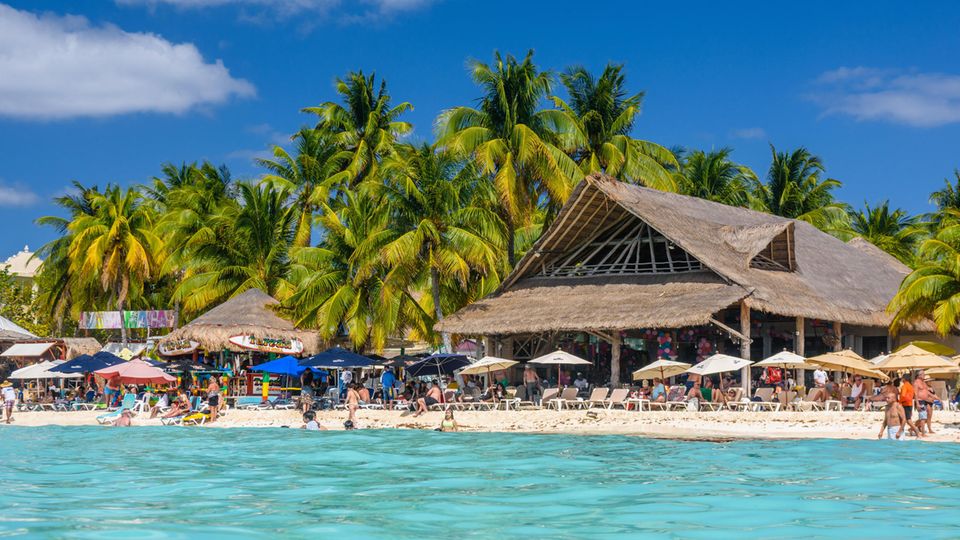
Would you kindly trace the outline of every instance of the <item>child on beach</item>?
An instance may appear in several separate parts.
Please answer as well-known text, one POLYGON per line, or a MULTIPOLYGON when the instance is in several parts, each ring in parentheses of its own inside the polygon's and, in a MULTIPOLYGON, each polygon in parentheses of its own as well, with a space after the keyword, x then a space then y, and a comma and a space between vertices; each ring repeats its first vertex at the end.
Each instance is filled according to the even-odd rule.
POLYGON ((887 406, 885 410, 885 418, 877 439, 883 439, 885 433, 888 440, 903 440, 904 431, 907 421, 903 407, 895 396, 887 395, 887 406))

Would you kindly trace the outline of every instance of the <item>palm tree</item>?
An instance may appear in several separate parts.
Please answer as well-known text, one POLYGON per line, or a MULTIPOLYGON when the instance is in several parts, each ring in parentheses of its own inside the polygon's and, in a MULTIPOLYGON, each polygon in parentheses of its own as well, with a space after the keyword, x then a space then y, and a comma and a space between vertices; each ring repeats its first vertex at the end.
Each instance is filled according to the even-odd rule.
MULTIPOLYGON (((139 291, 146 281, 157 275, 156 254, 163 245, 154 232, 154 216, 150 207, 143 202, 143 196, 134 188, 121 189, 118 185, 108 185, 103 194, 92 194, 90 201, 91 215, 82 214, 72 220, 66 228, 72 236, 67 255, 70 261, 70 273, 83 279, 96 280, 104 292, 109 292, 121 314, 132 292, 139 291)), ((121 324, 121 337, 123 345, 127 344, 127 333, 125 324, 121 324)))
POLYGON ((412 132, 412 124, 399 120, 402 114, 414 108, 407 101, 391 107, 391 98, 387 90, 386 80, 377 87, 375 75, 365 76, 362 71, 348 73, 346 79, 337 79, 336 90, 344 103, 326 102, 319 106, 304 108, 304 112, 316 114, 319 119, 315 129, 330 133, 337 147, 347 153, 348 157, 338 174, 332 176, 329 181, 349 190, 363 180, 374 176, 382 158, 391 153, 399 137, 412 132))
POLYGON ((289 195, 287 191, 274 189, 266 185, 256 186, 246 183, 238 183, 239 205, 223 205, 210 219, 209 232, 202 235, 191 244, 191 256, 186 266, 187 276, 174 291, 174 300, 182 302, 186 313, 196 313, 211 305, 221 302, 252 288, 258 288, 280 300, 287 298, 295 291, 289 280, 290 264, 290 248, 294 234, 294 224, 298 217, 297 209, 286 205, 289 195))
POLYGON ((745 207, 749 204, 750 186, 756 184, 756 175, 752 170, 729 159, 732 149, 723 148, 719 150, 707 152, 697 150, 689 154, 681 154, 676 184, 680 193, 732 206, 745 207))
POLYGON ((314 213, 319 204, 328 200, 332 184, 331 180, 350 159, 349 154, 345 155, 336 145, 333 135, 324 130, 302 129, 293 137, 296 144, 296 156, 292 155, 280 146, 274 146, 273 153, 275 160, 257 159, 258 164, 270 171, 262 177, 262 181, 292 193, 294 198, 293 204, 298 208, 299 214, 293 245, 297 247, 306 247, 311 245, 311 241, 314 213))
POLYGON ((902 209, 889 209, 889 201, 884 201, 879 205, 872 208, 866 202, 863 210, 849 212, 850 219, 849 232, 845 236, 854 236, 863 238, 896 258, 905 264, 911 265, 914 259, 917 240, 922 231, 917 225, 917 220, 902 209))
MULTIPOLYGON (((391 209, 389 239, 383 247, 383 257, 389 268, 404 267, 415 283, 428 282, 434 323, 443 319, 444 312, 451 312, 463 307, 463 294, 451 295, 452 291, 465 291, 478 280, 484 280, 488 288, 499 283, 500 254, 503 247, 504 227, 496 212, 487 207, 475 205, 478 200, 476 192, 482 188, 473 168, 447 152, 435 150, 429 143, 415 147, 407 146, 399 148, 396 157, 385 162, 384 171, 388 180, 384 187, 384 196, 391 209)), ((444 345, 448 352, 452 350, 449 335, 443 334, 444 345)))
POLYGON ((638 182, 662 190, 675 191, 676 187, 673 178, 666 167, 677 167, 676 159, 668 149, 652 142, 631 138, 630 133, 641 110, 644 92, 627 95, 622 65, 608 64, 598 79, 582 66, 570 67, 560 75, 560 80, 569 93, 570 104, 555 95, 551 98, 558 109, 554 111, 545 111, 545 117, 551 119, 561 133, 560 141, 563 147, 576 162, 584 174, 603 172, 630 182, 638 182))
POLYGON ((955 169, 954 174, 956 181, 956 185, 952 184, 948 178, 944 180, 945 187, 933 192, 930 197, 930 202, 936 205, 939 213, 941 213, 949 209, 960 210, 960 169, 955 169))
POLYGON ((356 350, 370 346, 380 351, 385 345, 387 338, 400 334, 407 328, 428 326, 430 317, 420 307, 405 285, 412 279, 403 273, 408 269, 399 267, 388 273, 381 263, 381 250, 388 236, 389 213, 387 206, 364 190, 344 192, 346 204, 336 210, 326 203, 320 205, 322 212, 318 218, 326 233, 318 247, 300 248, 294 254, 294 265, 290 276, 297 285, 296 292, 283 302, 282 309, 293 317, 298 326, 318 329, 321 337, 330 341, 345 331, 356 350))
POLYGON ((472 156, 481 174, 491 177, 500 201, 500 213, 508 228, 507 256, 511 267, 516 261, 514 232, 529 223, 529 216, 544 197, 554 209, 564 204, 575 182, 584 177, 575 162, 558 147, 559 135, 552 129, 557 127, 555 115, 551 118, 538 108, 551 89, 551 74, 539 70, 533 62, 532 49, 521 62, 511 55, 503 57, 497 52, 493 66, 474 60, 470 65, 473 81, 484 90, 478 108, 458 107, 443 112, 438 119, 438 145, 459 155, 472 156))
POLYGON ((834 179, 821 179, 821 175, 826 171, 821 159, 802 147, 790 152, 779 152, 771 145, 772 161, 764 184, 756 180, 751 198, 751 206, 755 209, 776 215, 805 221, 825 230, 841 226, 848 218, 846 205, 835 201, 832 190, 840 186, 840 182, 834 179))
POLYGON ((888 306, 888 310, 895 314, 890 329, 895 332, 914 323, 928 319, 933 320, 940 335, 945 336, 954 331, 960 323, 960 211, 948 208, 945 212, 945 219, 934 237, 924 241, 919 250, 917 267, 902 282, 899 290, 888 306))
POLYGON ((61 335, 65 315, 72 312, 76 317, 80 314, 75 312, 74 305, 96 306, 97 290, 89 286, 89 281, 81 281, 78 274, 72 273, 69 252, 73 237, 69 230, 70 223, 82 216, 93 216, 95 212, 92 202, 100 193, 96 186, 88 188, 75 181, 71 183, 77 192, 55 198, 54 203, 68 213, 68 217, 56 216, 44 216, 37 219, 36 224, 53 227, 61 236, 39 248, 34 256, 44 259, 36 279, 38 286, 37 304, 44 310, 44 314, 54 320, 56 325, 57 335, 61 335))

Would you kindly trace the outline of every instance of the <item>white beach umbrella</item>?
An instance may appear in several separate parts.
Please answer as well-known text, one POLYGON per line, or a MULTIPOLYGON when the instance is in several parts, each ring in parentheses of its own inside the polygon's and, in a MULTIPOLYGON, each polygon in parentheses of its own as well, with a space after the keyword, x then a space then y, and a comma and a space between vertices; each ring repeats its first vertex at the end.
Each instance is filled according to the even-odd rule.
POLYGON ((633 372, 632 376, 633 380, 650 380, 656 377, 663 379, 681 374, 691 368, 691 364, 664 359, 660 359, 640 369, 633 372))
POLYGON ((558 373, 558 387, 560 379, 560 365, 593 365, 590 361, 584 359, 577 356, 558 349, 557 351, 532 359, 527 363, 545 365, 556 365, 558 373))
POLYGON ((805 358, 795 353, 784 350, 754 364, 753 367, 777 367, 787 369, 806 369, 815 367, 807 363, 805 358))
POLYGON ((517 361, 490 356, 486 356, 481 359, 463 368, 458 372, 462 375, 481 375, 485 374, 489 375, 490 371, 498 371, 506 369, 518 363, 517 361))
POLYGON ((723 354, 714 354, 703 361, 695 365, 685 372, 703 376, 727 372, 738 371, 745 367, 749 366, 753 363, 748 360, 723 354))

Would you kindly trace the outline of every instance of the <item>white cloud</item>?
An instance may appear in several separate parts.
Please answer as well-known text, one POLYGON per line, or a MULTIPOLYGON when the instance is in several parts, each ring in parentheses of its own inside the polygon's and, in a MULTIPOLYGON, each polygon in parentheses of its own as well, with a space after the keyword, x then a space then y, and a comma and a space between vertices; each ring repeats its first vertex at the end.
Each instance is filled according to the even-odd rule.
POLYGON ((730 133, 732 138, 741 139, 762 139, 767 138, 767 134, 763 128, 759 127, 751 127, 734 130, 730 133))
POLYGON ((436 0, 251 0, 115 0, 116 4, 135 6, 141 5, 154 9, 159 6, 166 5, 182 9, 197 9, 233 6, 256 10, 255 16, 246 13, 242 18, 249 20, 265 17, 285 18, 302 13, 310 13, 314 15, 330 16, 342 23, 356 23, 366 21, 375 21, 388 19, 399 13, 417 10, 430 4, 436 0))
POLYGON ((825 115, 847 115, 859 121, 884 121, 918 127, 932 127, 960 122, 960 75, 859 67, 843 67, 823 73, 816 81, 817 90, 809 97, 822 107, 825 115))
POLYGON ((12 186, 0 182, 0 206, 7 207, 23 207, 30 206, 38 202, 39 198, 37 194, 20 185, 12 186))
POLYGON ((0 117, 55 119, 88 116, 105 116, 137 112, 181 113, 199 105, 221 103, 234 96, 245 97, 256 95, 254 87, 247 81, 233 78, 222 62, 207 63, 193 44, 174 44, 154 34, 126 32, 112 25, 93 26, 86 18, 75 16, 38 15, 0 4, 0 117))

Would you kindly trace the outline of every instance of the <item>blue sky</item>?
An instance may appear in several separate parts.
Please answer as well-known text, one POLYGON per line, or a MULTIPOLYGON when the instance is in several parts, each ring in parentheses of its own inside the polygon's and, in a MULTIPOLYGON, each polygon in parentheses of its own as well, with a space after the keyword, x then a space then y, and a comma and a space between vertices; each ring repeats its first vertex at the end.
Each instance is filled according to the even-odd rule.
POLYGON ((434 117, 444 108, 473 102, 478 93, 465 72, 467 58, 490 60, 495 49, 520 55, 532 47, 539 66, 557 71, 576 63, 598 70, 611 61, 625 64, 630 89, 647 91, 644 111, 634 135, 664 144, 706 149, 733 146, 735 159, 763 174, 769 162, 769 142, 784 150, 804 145, 825 160, 829 175, 845 183, 839 197, 857 206, 886 199, 914 213, 930 210, 927 199, 960 162, 960 3, 925 3, 922 8, 902 2, 806 2, 802 3, 738 2, 734 8, 715 2, 685 2, 672 4, 426 0, 143 0, 23 1, 0 0, 0 207, 9 231, 0 240, 0 259, 29 243, 34 249, 55 234, 33 224, 34 218, 56 211, 49 199, 66 191, 72 179, 88 184, 145 182, 166 162, 206 160, 229 165, 237 178, 258 175, 252 160, 312 119, 298 109, 335 98, 333 80, 351 70, 373 71, 385 78, 396 101, 410 101, 416 109, 406 118, 415 124, 414 139, 430 139, 434 117))

